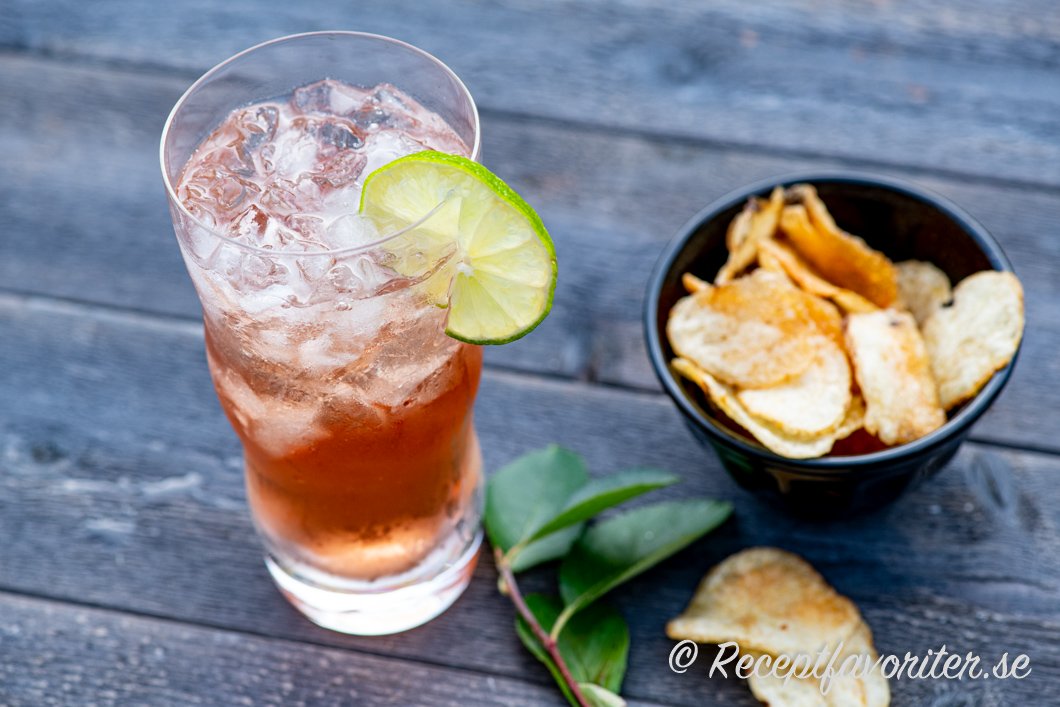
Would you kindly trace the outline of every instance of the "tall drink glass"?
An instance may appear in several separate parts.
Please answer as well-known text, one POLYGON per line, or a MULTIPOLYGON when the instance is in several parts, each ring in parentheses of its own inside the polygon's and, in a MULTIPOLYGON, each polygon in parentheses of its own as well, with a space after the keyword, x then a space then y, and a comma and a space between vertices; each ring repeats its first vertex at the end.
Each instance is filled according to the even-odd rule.
POLYGON ((162 134, 161 164, 176 233, 186 265, 202 303, 208 364, 221 404, 244 447, 246 490, 254 522, 265 547, 267 568, 284 595, 311 620, 330 629, 357 634, 387 634, 425 623, 453 603, 470 580, 481 541, 480 454, 471 416, 481 368, 481 349, 447 337, 436 295, 450 278, 449 255, 420 252, 416 233, 446 206, 442 202, 409 228, 379 232, 357 218, 359 189, 369 171, 404 152, 429 146, 478 159, 479 123, 475 105, 462 82, 436 58, 397 40, 353 32, 320 32, 281 38, 244 51, 204 74, 175 105, 162 134))

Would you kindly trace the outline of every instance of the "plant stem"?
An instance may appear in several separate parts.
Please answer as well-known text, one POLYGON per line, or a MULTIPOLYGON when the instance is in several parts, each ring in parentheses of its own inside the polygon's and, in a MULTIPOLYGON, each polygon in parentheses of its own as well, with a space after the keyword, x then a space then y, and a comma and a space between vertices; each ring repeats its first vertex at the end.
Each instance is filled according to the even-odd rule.
POLYGON ((591 707, 581 690, 577 682, 573 677, 559 650, 557 641, 545 631, 527 605, 515 580, 514 573, 498 548, 494 552, 497 567, 502 579, 508 590, 509 595, 518 612, 530 627, 534 634, 548 653, 562 676, 571 694, 581 707, 591 707))

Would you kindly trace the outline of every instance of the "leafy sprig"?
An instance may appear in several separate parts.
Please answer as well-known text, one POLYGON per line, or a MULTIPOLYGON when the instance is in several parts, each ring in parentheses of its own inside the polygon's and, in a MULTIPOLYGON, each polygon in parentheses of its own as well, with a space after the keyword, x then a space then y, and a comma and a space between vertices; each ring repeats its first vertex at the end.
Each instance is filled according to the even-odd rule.
POLYGON ((485 523, 499 573, 498 588, 511 599, 518 613, 515 631, 528 650, 546 666, 570 703, 578 707, 613 707, 626 704, 619 694, 626 667, 630 639, 626 621, 613 606, 598 601, 616 587, 656 565, 721 524, 732 512, 728 503, 704 499, 658 502, 613 515, 590 525, 589 521, 599 514, 649 492, 675 484, 680 480, 672 474, 652 469, 635 469, 591 480, 581 456, 554 445, 516 459, 492 477, 487 486, 485 523), (538 594, 522 595, 514 574, 553 560, 559 560, 559 596, 538 594))

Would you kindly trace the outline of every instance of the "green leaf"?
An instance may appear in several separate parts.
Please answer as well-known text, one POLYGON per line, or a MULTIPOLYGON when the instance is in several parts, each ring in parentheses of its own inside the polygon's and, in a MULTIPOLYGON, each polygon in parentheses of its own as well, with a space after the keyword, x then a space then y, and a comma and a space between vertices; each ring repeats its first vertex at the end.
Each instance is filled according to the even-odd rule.
POLYGON ((663 502, 638 508, 604 520, 585 532, 564 559, 559 572, 560 590, 566 606, 557 621, 559 632, 573 615, 617 586, 640 574, 675 553, 718 526, 730 515, 732 508, 730 503, 703 499, 663 502))
POLYGON ((513 572, 521 572, 539 564, 560 558, 567 554, 584 529, 584 522, 557 532, 521 547, 510 557, 510 564, 513 572))
POLYGON ((579 686, 584 696, 593 707, 625 707, 627 703, 618 695, 598 685, 590 683, 580 683, 579 686))
POLYGON ((575 492, 568 500, 560 513, 539 529, 530 539, 535 540, 572 525, 586 521, 604 510, 621 504, 647 492, 677 483, 679 478, 666 472, 650 469, 634 469, 601 478, 591 480, 575 492))
MULTIPOLYGON (((626 668, 630 639, 627 625, 622 616, 610 605, 601 602, 578 614, 568 625, 559 638, 557 646, 574 680, 579 683, 591 683, 615 694, 620 690, 626 668)), ((563 602, 556 597, 531 593, 525 599, 528 607, 546 632, 550 631, 563 609, 563 602)), ((565 687, 562 676, 546 650, 523 619, 519 617, 516 624, 517 633, 524 644, 540 661, 546 664, 560 686, 565 687)))
MULTIPOLYGON (((492 544, 506 553, 518 544, 525 542, 560 511, 573 493, 587 483, 588 475, 581 457, 554 444, 544 449, 524 455, 501 469, 488 482, 486 492, 485 526, 492 544)), ((551 545, 539 547, 530 558, 540 562, 560 556, 570 547, 555 540, 551 545)))

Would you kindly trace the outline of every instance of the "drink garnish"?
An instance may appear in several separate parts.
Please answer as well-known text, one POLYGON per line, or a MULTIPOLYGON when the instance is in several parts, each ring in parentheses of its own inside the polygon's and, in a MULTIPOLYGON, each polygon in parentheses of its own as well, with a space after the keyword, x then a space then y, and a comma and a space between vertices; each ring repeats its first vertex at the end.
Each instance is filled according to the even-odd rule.
POLYGON ((429 297, 448 306, 447 335, 472 344, 505 344, 527 335, 546 317, 551 308, 556 280, 557 265, 553 242, 536 212, 506 184, 480 164, 464 157, 426 150, 403 157, 378 168, 366 178, 361 196, 360 213, 376 223, 381 232, 412 227, 407 237, 415 238, 417 253, 430 259, 456 245, 448 280, 437 278, 429 297))

